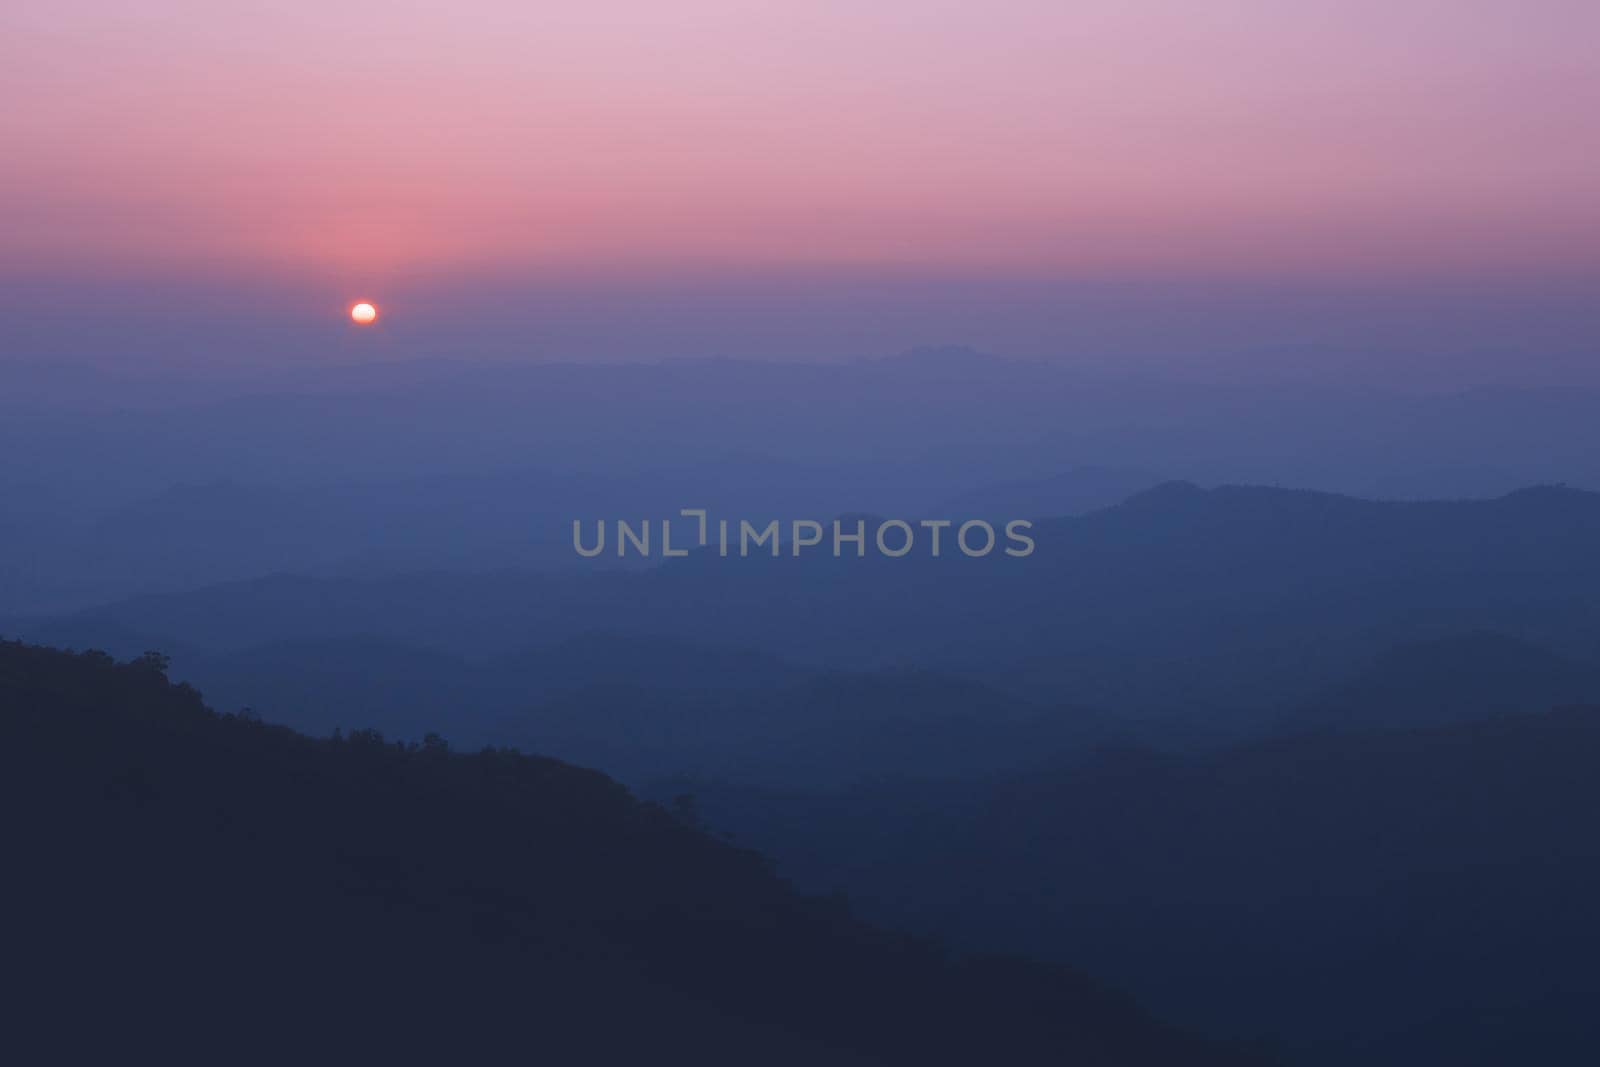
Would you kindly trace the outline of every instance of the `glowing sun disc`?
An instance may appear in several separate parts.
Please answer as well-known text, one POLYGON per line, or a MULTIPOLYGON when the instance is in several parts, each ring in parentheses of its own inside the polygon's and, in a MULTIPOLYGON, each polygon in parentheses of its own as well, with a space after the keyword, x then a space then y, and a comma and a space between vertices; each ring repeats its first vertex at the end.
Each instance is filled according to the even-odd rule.
POLYGON ((373 323, 377 316, 377 309, 370 303, 362 302, 354 305, 350 311, 351 319, 358 324, 365 325, 373 323))

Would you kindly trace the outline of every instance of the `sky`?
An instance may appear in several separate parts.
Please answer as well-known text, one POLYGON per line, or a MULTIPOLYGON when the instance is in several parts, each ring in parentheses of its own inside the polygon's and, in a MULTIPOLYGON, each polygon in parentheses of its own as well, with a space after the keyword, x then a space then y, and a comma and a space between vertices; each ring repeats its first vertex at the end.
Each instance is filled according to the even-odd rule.
POLYGON ((1600 275, 1600 6, 1586 0, 1080 0, 808 0, 592 0, 577 5, 476 0, 451 4, 8 0, 0 19, 0 273, 6 357, 105 354, 107 332, 150 359, 219 346, 228 322, 265 324, 236 349, 269 359, 275 335, 315 339, 357 297, 412 319, 413 355, 451 347, 587 356, 778 354, 837 358, 900 345, 962 341, 1042 358, 1069 349, 1136 361, 1179 350, 1201 319, 1205 365, 1251 367, 1245 351, 1330 347, 1346 352, 1401 347, 1429 321, 1449 320, 1416 374, 1514 375, 1536 333, 1550 353, 1532 375, 1584 374, 1594 335, 1582 312, 1600 275), (1115 341, 1127 316, 1148 322, 1137 340, 1115 341), (1170 333, 1147 326, 1169 308, 1170 333))

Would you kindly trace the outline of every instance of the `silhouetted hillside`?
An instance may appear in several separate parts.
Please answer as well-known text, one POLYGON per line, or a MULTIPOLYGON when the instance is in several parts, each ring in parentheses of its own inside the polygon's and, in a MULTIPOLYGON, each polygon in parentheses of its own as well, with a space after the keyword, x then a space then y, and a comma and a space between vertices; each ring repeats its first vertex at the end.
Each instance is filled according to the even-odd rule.
POLYGON ((405 746, 362 731, 326 741, 206 710, 195 691, 166 682, 159 659, 127 663, 9 643, 0 645, 0 775, 7 812, 8 971, 23 982, 9 1003, 13 1042, 44 1041, 56 1057, 121 1054, 233 1056, 228 1050, 371 1062, 381 1057, 505 1058, 601 1063, 1004 1063, 1189 1064, 1247 1062, 1153 1024, 1127 1001, 1059 968, 998 958, 949 958, 931 944, 885 933, 852 920, 840 905, 792 894, 755 854, 712 840, 667 811, 637 802, 602 774, 503 750, 454 755, 436 737, 405 746))
POLYGON ((781 869, 812 889, 846 891, 869 916, 989 949, 1021 949, 1082 964, 1134 990, 1160 1012, 1209 1031, 1275 1038, 1306 1064, 1519 1064, 1572 1067, 1595 1062, 1600 1026, 1588 997, 1600 934, 1600 841, 1591 830, 1600 816, 1600 707, 1505 717, 1426 730, 1327 732, 1190 757, 1125 750, 1055 774, 978 784, 882 784, 834 796, 719 789, 705 783, 675 783, 696 793, 708 822, 782 858, 781 869))

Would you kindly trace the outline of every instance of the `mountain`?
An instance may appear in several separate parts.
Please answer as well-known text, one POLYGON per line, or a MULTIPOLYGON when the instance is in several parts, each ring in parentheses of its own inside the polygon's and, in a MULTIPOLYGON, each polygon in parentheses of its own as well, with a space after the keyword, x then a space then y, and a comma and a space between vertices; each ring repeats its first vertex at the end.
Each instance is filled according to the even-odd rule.
MULTIPOLYGON (((627 781, 641 782, 672 774, 697 774, 799 787, 839 785, 883 775, 982 774, 1033 766, 1089 750, 1129 732, 1117 719, 1088 709, 1042 705, 1003 694, 983 685, 931 671, 832 672, 806 668, 754 649, 623 634, 591 633, 493 658, 467 658, 415 644, 375 638, 338 638, 276 642, 214 654, 187 648, 172 655, 172 673, 196 685, 217 708, 248 709, 318 737, 360 725, 410 737, 446 725, 451 736, 468 745, 512 745, 598 766, 627 781)), ((109 628, 59 636, 74 647, 105 647, 127 657, 148 644, 109 628)))
POLYGON ((1039 706, 971 682, 932 672, 816 672, 770 688, 666 687, 601 681, 554 694, 503 715, 489 731, 493 737, 607 767, 630 782, 648 781, 672 773, 707 774, 734 781, 811 788, 837 788, 876 778, 940 776, 970 777, 1035 767, 1082 755, 1126 732, 1115 719, 1084 708, 1039 706))
POLYGON ((1146 472, 1109 467, 1080 466, 1045 478, 1012 481, 986 486, 949 497, 927 511, 930 517, 984 518, 999 525, 1014 519, 1034 519, 1072 516, 1109 507, 1160 483, 1161 479, 1146 472))
POLYGON ((1524 641, 1487 631, 1398 646, 1377 658, 1370 667, 1308 708, 1296 710, 1290 718, 1300 725, 1315 723, 1341 727, 1426 726, 1473 721, 1501 713, 1535 711, 1556 706, 1600 703, 1600 665, 1569 658, 1524 641))
POLYGON ((365 576, 423 570, 479 571, 496 568, 595 569, 646 565, 637 558, 582 559, 572 550, 572 521, 673 514, 691 504, 729 515, 833 514, 845 508, 876 507, 916 513, 960 483, 960 478, 923 475, 888 464, 795 464, 745 456, 716 456, 686 468, 659 466, 627 473, 575 474, 528 468, 285 485, 229 479, 177 484, 130 499, 92 505, 29 483, 5 489, 9 507, 0 518, 0 601, 12 612, 49 613, 147 592, 167 592, 270 575, 365 576))
MULTIPOLYGON (((61 364, 0 362, 0 485, 33 480, 114 495, 224 480, 291 486, 477 474, 560 456, 562 473, 638 475, 641 455, 653 466, 696 467, 720 455, 762 456, 778 463, 893 463, 926 476, 960 477, 945 493, 988 480, 1038 478, 1074 465, 1113 465, 1175 473, 1206 482, 1274 482, 1356 492, 1396 481, 1432 497, 1463 486, 1449 471, 1493 470, 1497 477, 1471 486, 1563 479, 1594 485, 1600 432, 1593 427, 1594 392, 1578 389, 1484 389, 1421 393, 1323 386, 1198 384, 1087 372, 1081 363, 998 359, 960 348, 934 348, 894 358, 832 363, 693 358, 627 363, 502 361, 426 360, 370 363, 264 360, 259 375, 237 374, 228 389, 199 367, 144 382, 87 368, 49 386, 61 364)), ((139 362, 147 374, 161 361, 139 362)))
POLYGON ((249 717, 214 715, 190 688, 168 684, 157 656, 121 665, 102 653, 71 654, 7 642, 0 646, 0 782, 8 812, 8 910, 27 917, 7 943, 7 968, 28 978, 11 995, 13 1044, 40 1040, 65 1057, 158 1046, 168 1058, 234 1047, 346 1057, 547 1057, 563 1062, 622 1062, 915 1064, 952 1063, 1248 1064, 1257 1058, 1196 1040, 1150 1020, 1130 1002, 1063 968, 994 956, 952 956, 929 942, 888 933, 855 920, 839 902, 796 896, 757 855, 716 840, 663 809, 639 802, 602 774, 501 749, 457 755, 436 735, 405 745, 363 731, 320 742, 249 717))
POLYGON ((1403 730, 1340 729, 1185 756, 1124 748, 1055 772, 964 783, 880 783, 837 794, 799 794, 678 781, 672 791, 693 793, 706 822, 782 859, 781 869, 812 890, 846 892, 868 916, 986 950, 1021 950, 1080 963, 1121 983, 1167 1016, 1210 1032, 1271 1039, 1304 1064, 1586 1064, 1600 1045, 1600 1024, 1584 996, 1600 934, 1592 897, 1600 887, 1600 844, 1590 829, 1600 817, 1600 706, 1403 730))
POLYGON ((579 517, 645 517, 705 505, 756 519, 826 517, 847 510, 918 516, 973 489, 995 485, 1002 498, 966 504, 1028 508, 1031 518, 1110 502, 1119 492, 1080 493, 1048 482, 1072 470, 1155 471, 1208 484, 1280 484, 1434 499, 1550 480, 1600 486, 1600 439, 1592 391, 1487 389, 1443 394, 1287 386, 1203 385, 1090 375, 1080 364, 999 359, 960 349, 931 349, 893 358, 827 364, 715 359, 618 364, 428 359, 370 364, 271 358, 249 374, 214 360, 161 376, 158 361, 117 361, 113 370, 0 360, 0 494, 27 522, 0 521, 0 610, 48 614, 129 596, 283 573, 337 574, 564 565, 569 521, 579 517), (60 500, 29 500, 40 485, 60 500))
POLYGON ((430 573, 339 579, 281 576, 175 594, 131 599, 11 632, 57 638, 79 626, 114 626, 221 653, 284 640, 383 639, 473 658, 495 658, 596 631, 756 650, 817 671, 936 670, 1041 705, 1111 708, 1131 718, 1179 717, 1235 736, 1325 695, 1390 647, 1478 630, 1495 631, 1581 661, 1600 648, 1600 493, 1536 487, 1484 502, 1379 502, 1306 491, 1170 483, 1088 515, 1042 521, 1035 528, 1036 551, 1025 558, 914 554, 901 559, 781 555, 722 558, 706 549, 643 571, 430 573))

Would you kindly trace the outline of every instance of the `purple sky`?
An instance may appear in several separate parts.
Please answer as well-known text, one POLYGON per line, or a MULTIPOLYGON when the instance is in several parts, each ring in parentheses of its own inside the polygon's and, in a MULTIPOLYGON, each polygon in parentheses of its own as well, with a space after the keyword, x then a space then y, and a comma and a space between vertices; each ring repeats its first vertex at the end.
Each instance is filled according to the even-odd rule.
POLYGON ((963 341, 1011 352, 1207 374, 1274 372, 1383 377, 1410 350, 1412 379, 1589 379, 1596 328, 1586 309, 1600 272, 1600 5, 1583 0, 1490 3, 1479 0, 1002 0, 984 5, 940 0, 593 0, 573 6, 482 0, 411 10, 389 3, 9 2, 0 16, 0 277, 6 284, 3 358, 274 359, 470 354, 584 358, 690 354, 839 358, 928 342, 963 341), (353 299, 372 298, 385 311, 382 340, 336 334, 353 299))

